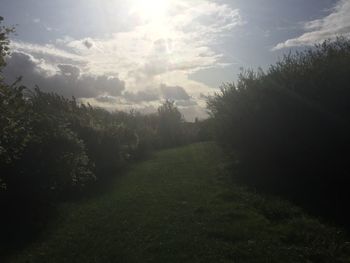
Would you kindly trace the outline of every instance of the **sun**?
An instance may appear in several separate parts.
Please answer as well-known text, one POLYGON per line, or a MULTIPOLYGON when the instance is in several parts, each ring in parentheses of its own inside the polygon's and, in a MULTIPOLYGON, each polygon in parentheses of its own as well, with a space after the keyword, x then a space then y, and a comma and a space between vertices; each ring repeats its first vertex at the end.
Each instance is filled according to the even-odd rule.
POLYGON ((133 0, 131 6, 130 13, 135 13, 141 18, 149 20, 160 20, 166 18, 170 3, 171 0, 133 0))

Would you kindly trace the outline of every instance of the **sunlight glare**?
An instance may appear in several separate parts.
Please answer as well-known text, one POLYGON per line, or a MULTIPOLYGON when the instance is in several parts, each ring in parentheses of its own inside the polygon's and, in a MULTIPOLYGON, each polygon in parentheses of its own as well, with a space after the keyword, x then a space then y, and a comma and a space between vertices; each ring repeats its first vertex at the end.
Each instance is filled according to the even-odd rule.
POLYGON ((151 20, 160 20, 166 17, 170 2, 170 0, 134 0, 133 3, 131 10, 131 13, 135 13, 139 15, 141 18, 151 20))

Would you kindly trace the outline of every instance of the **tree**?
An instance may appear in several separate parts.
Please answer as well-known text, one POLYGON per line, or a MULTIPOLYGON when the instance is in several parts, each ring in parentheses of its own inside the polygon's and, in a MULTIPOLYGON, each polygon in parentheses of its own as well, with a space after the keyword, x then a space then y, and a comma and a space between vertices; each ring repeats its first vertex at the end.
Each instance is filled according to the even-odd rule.
MULTIPOLYGON (((350 182, 349 172, 350 120, 350 88, 350 39, 340 37, 333 41, 329 40, 301 52, 289 53, 265 72, 244 71, 239 76, 237 82, 224 85, 221 91, 207 101, 215 127, 216 138, 229 154, 236 158, 240 171, 236 176, 258 188, 285 195, 301 203, 309 202, 309 206, 315 208, 318 204, 321 211, 333 211, 339 214, 340 220, 344 220, 349 198, 348 186, 350 182)), ((350 218, 349 212, 346 219, 350 218)))
POLYGON ((0 16, 0 71, 1 73, 1 69, 6 65, 5 58, 10 53, 9 44, 9 40, 8 38, 10 34, 14 32, 14 27, 7 27, 2 25, 3 17, 0 16))
POLYGON ((181 113, 175 105, 173 101, 167 100, 158 108, 159 124, 158 131, 160 138, 162 148, 163 147, 173 146, 177 145, 181 143, 183 118, 181 113))

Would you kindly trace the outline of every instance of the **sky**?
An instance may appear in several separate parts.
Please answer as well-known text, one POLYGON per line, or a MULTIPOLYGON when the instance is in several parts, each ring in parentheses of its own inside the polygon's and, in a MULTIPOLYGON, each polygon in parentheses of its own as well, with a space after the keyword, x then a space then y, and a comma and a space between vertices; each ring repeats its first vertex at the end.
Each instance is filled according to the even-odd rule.
POLYGON ((158 0, 56 0, 0 0, 0 16, 3 16, 5 25, 16 25, 16 34, 11 36, 11 56, 7 58, 7 66, 3 72, 6 81, 11 83, 19 76, 23 76, 22 82, 29 87, 39 86, 43 91, 54 92, 67 97, 76 97, 79 101, 110 110, 137 110, 144 114, 154 112, 165 99, 173 100, 187 121, 192 121, 197 117, 201 119, 207 117, 206 104, 206 97, 217 92, 222 84, 235 81, 242 68, 256 69, 260 67, 265 70, 288 52, 303 49, 339 35, 350 36, 350 0, 158 0))

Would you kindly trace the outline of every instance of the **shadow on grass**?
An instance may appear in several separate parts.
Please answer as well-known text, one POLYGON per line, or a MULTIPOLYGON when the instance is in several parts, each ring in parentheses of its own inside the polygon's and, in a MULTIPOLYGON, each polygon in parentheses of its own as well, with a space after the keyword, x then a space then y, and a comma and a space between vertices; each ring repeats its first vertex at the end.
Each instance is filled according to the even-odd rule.
POLYGON ((103 178, 103 180, 98 180, 92 184, 88 185, 83 189, 62 193, 58 195, 38 195, 38 193, 28 193, 25 195, 18 193, 4 193, 0 194, 0 206, 1 210, 0 223, 1 230, 0 239, 0 262, 17 252, 22 250, 33 242, 37 241, 49 226, 50 222, 54 221, 58 215, 58 206, 63 203, 68 202, 77 202, 88 199, 97 197, 113 191, 121 178, 126 175, 128 170, 136 163, 149 160, 154 157, 154 153, 149 153, 136 160, 131 160, 114 171, 100 170, 100 176, 98 173, 96 178, 103 178))
MULTIPOLYGON (((346 190, 348 184, 341 185, 337 182, 330 182, 327 184, 321 184, 318 180, 317 175, 319 176, 329 171, 308 171, 311 169, 305 166, 298 169, 287 170, 283 167, 268 167, 261 165, 249 165, 242 163, 237 165, 233 164, 227 169, 231 171, 231 177, 234 182, 244 186, 248 186, 253 191, 265 195, 269 195, 287 200, 302 208, 307 213, 319 219, 326 224, 344 228, 349 237, 350 231, 350 212, 348 208, 349 193, 346 190)), ((284 215, 280 215, 275 211, 265 211, 272 221, 284 215)), ((334 169, 333 173, 340 172, 334 169)))
POLYGON ((24 196, 13 198, 9 196, 2 196, 1 203, 1 214, 0 222, 1 226, 0 245, 0 259, 8 256, 23 248, 36 239, 46 227, 48 223, 56 214, 56 206, 44 199, 37 196, 34 200, 32 197, 24 196))

